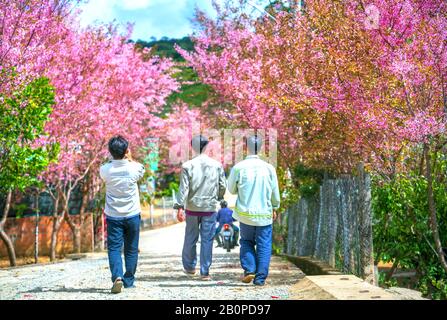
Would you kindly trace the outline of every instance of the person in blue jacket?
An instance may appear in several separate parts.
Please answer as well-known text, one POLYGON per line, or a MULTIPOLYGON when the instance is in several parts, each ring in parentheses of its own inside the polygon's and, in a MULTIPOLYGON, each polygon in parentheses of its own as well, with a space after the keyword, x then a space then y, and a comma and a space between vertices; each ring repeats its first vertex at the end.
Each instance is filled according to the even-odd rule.
POLYGON ((239 229, 233 222, 237 220, 233 218, 233 212, 232 210, 228 208, 228 204, 225 200, 221 201, 221 209, 218 211, 217 218, 218 225, 216 229, 215 238, 216 239, 218 243, 217 247, 221 247, 223 246, 221 237, 220 236, 220 232, 224 224, 228 224, 232 226, 233 228, 234 233, 233 240, 233 245, 238 246, 239 233, 239 229))

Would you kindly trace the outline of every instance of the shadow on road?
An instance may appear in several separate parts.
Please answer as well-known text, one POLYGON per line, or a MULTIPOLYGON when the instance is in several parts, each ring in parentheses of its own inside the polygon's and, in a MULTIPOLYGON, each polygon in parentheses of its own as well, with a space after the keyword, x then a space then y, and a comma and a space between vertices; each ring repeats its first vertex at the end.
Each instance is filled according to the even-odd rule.
MULTIPOLYGON (((207 281, 200 280, 200 276, 191 276, 180 274, 178 275, 169 275, 143 276, 137 277, 137 281, 144 281, 156 283, 161 282, 176 282, 189 281, 188 284, 182 284, 187 287, 191 281, 196 281, 202 283, 207 283, 207 281)), ((227 272, 223 273, 217 273, 211 274, 212 279, 211 283, 222 281, 227 281, 238 282, 241 276, 241 272, 227 272)))
POLYGON ((110 289, 102 288, 66 288, 48 289, 44 289, 39 287, 28 291, 20 292, 20 294, 38 293, 47 292, 71 293, 85 293, 96 294, 94 293, 111 294, 110 289))
POLYGON ((250 285, 243 284, 227 283, 219 284, 215 283, 215 281, 208 282, 198 281, 198 283, 196 284, 192 284, 188 283, 188 284, 183 283, 173 284, 160 284, 159 287, 168 287, 172 288, 183 287, 191 288, 190 287, 240 287, 247 287, 250 285))

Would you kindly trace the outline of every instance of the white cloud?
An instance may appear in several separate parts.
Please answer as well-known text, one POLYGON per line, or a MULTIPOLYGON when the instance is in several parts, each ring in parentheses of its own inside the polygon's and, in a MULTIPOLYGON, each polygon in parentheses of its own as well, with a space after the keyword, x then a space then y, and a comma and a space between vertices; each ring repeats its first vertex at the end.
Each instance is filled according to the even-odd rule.
POLYGON ((191 33, 189 21, 185 13, 188 9, 190 0, 91 0, 87 3, 81 4, 81 25, 86 26, 95 22, 106 23, 115 20, 119 23, 124 25, 128 22, 135 23, 133 38, 138 39, 148 39, 152 36, 159 38, 163 36, 174 37, 181 37, 191 33))
POLYGON ((94 22, 94 21, 107 22, 114 20, 114 8, 116 0, 90 0, 87 4, 83 5, 82 4, 81 24, 85 26, 94 22))
MULTIPOLYGON (((81 18, 81 25, 86 26, 95 22, 99 22, 106 23, 115 20, 124 26, 127 22, 135 23, 133 39, 143 39, 148 40, 152 35, 158 38, 165 36, 176 38, 185 36, 192 33, 192 27, 190 20, 192 17, 195 4, 213 17, 214 11, 211 6, 212 0, 89 0, 88 4, 82 3, 81 6, 82 11, 81 18)), ((218 0, 218 2, 223 2, 223 0, 218 0)))
POLYGON ((153 4, 156 1, 150 0, 120 0, 122 1, 117 1, 117 5, 122 8, 126 10, 131 10, 144 9, 153 4))
POLYGON ((131 11, 134 10, 146 9, 150 7, 153 8, 157 6, 162 6, 166 7, 170 6, 172 11, 178 10, 179 7, 183 7, 187 4, 187 0, 113 0, 116 6, 122 9, 131 11))

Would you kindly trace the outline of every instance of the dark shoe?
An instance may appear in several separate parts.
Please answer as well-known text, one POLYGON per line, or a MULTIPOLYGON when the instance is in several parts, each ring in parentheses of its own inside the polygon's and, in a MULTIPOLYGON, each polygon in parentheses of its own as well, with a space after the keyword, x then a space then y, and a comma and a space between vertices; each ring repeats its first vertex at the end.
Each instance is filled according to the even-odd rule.
POLYGON ((256 286, 264 286, 265 284, 265 282, 257 281, 256 280, 252 283, 256 286))
POLYGON ((117 278, 114 282, 111 291, 111 293, 116 294, 121 292, 123 286, 123 282, 121 278, 117 278))
POLYGON ((127 286, 129 287, 124 286, 125 289, 134 289, 137 287, 134 285, 130 286, 127 286))
POLYGON ((242 278, 242 282, 244 283, 248 283, 252 282, 255 277, 255 274, 253 273, 244 273, 244 277, 242 278))

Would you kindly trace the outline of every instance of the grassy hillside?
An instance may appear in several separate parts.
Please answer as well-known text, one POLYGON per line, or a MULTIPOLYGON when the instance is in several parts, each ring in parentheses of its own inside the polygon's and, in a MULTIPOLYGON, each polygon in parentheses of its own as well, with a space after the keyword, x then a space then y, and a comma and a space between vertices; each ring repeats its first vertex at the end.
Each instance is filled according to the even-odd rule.
POLYGON ((194 51, 194 45, 192 41, 188 36, 180 39, 171 39, 165 38, 148 42, 140 40, 136 41, 136 46, 143 48, 151 48, 154 55, 166 58, 170 58, 177 63, 178 72, 174 75, 182 85, 179 91, 174 93, 168 98, 167 103, 163 111, 161 116, 172 111, 172 106, 179 102, 184 102, 191 108, 201 107, 203 103, 209 98, 211 91, 210 87, 200 82, 197 73, 190 67, 185 65, 185 60, 174 48, 175 44, 186 50, 190 51, 194 51))
POLYGON ((174 46, 176 44, 182 48, 186 50, 191 51, 194 49, 194 45, 190 37, 186 37, 179 39, 169 39, 165 37, 161 39, 148 42, 140 40, 136 41, 136 46, 144 48, 152 48, 152 52, 156 55, 162 57, 170 58, 177 62, 183 62, 185 61, 181 56, 175 49, 174 46))

